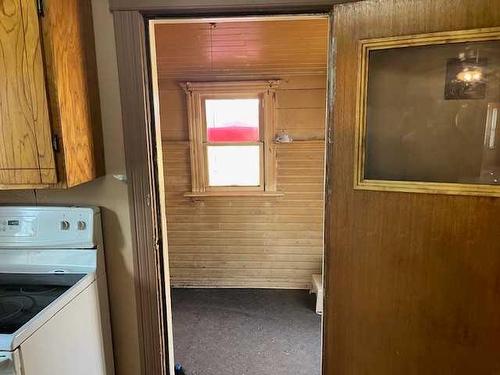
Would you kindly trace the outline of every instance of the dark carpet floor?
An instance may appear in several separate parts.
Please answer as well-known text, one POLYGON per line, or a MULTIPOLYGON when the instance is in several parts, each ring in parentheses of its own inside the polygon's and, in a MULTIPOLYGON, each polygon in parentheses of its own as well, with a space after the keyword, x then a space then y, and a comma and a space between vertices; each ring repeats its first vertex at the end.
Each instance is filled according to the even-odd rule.
POLYGON ((187 375, 320 375, 321 327, 321 318, 314 312, 315 298, 306 291, 261 289, 172 289, 175 357, 177 362, 181 363, 187 375))

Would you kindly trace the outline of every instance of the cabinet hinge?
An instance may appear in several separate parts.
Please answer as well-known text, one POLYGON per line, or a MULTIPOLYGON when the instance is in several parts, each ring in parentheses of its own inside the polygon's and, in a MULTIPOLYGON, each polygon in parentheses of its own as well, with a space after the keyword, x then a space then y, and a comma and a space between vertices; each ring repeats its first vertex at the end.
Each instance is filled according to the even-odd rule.
POLYGON ((37 10, 38 15, 42 17, 44 16, 44 7, 43 0, 36 0, 37 10))
POLYGON ((59 152, 60 147, 59 146, 59 138, 58 136, 54 134, 52 137, 52 147, 55 152, 59 152))

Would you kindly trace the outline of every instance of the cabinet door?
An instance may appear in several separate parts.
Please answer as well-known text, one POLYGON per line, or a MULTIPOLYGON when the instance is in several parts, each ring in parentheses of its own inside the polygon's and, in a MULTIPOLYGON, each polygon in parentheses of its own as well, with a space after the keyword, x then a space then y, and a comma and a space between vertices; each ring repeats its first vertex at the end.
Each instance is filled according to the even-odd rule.
POLYGON ((7 187, 12 186, 56 183, 55 163, 51 142, 51 131, 47 104, 38 17, 35 0, 0 0, 0 185, 7 187))

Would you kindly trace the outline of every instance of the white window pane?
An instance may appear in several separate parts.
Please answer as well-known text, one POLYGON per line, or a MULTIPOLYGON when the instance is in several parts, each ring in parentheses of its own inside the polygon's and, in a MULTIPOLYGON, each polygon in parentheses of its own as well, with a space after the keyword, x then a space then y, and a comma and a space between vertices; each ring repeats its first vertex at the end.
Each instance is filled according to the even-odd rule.
POLYGON ((209 181, 209 186, 260 186, 260 146, 256 145, 247 145, 245 146, 207 146, 208 173, 209 181))
POLYGON ((207 128, 207 138, 209 142, 257 142, 259 139, 259 99, 206 99, 205 105, 207 128))

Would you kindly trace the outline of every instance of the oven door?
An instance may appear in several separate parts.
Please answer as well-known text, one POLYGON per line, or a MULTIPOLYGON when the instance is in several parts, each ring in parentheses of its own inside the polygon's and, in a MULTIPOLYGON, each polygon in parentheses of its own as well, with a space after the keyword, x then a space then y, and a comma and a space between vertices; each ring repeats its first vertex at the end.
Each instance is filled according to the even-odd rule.
POLYGON ((0 375, 21 375, 21 367, 19 353, 17 349, 16 351, 12 352, 4 352, 0 351, 0 375))

